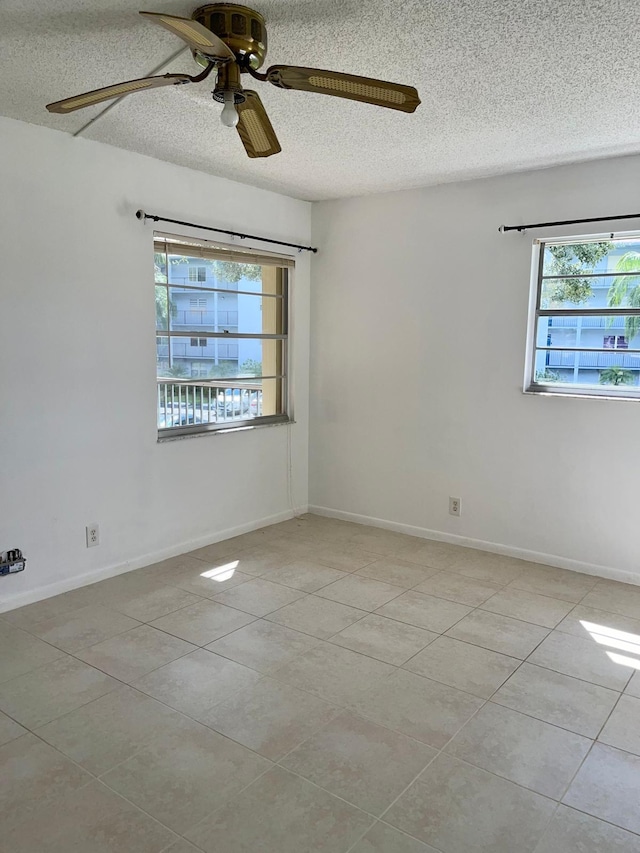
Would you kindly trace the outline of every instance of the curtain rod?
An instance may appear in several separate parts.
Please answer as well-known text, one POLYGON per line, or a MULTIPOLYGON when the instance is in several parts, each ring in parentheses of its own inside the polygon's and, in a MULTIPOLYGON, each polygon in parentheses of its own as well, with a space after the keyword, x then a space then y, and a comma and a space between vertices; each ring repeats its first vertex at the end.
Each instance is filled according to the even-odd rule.
POLYGON ((135 214, 138 219, 144 221, 148 219, 157 222, 164 222, 201 229, 236 237, 243 239, 250 239, 296 249, 299 251, 308 251, 313 253, 317 253, 318 249, 313 247, 296 244, 239 232, 206 226, 145 213, 141 208, 135 214))
POLYGON ((551 222, 537 223, 515 226, 509 226, 503 225, 498 228, 499 233, 504 233, 514 231, 523 232, 530 229, 547 227, 610 221, 633 219, 640 218, 640 213, 638 214, 629 214, 614 216, 568 220, 551 222))

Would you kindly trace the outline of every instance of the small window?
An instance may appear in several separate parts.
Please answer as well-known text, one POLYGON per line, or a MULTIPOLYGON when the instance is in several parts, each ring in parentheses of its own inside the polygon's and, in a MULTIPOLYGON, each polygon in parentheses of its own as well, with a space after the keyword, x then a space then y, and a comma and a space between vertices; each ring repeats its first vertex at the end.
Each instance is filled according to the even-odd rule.
POLYGON ((155 273, 157 376, 157 426, 160 440, 174 435, 233 429, 261 424, 287 422, 289 418, 288 385, 289 356, 288 303, 290 280, 294 265, 292 259, 263 252, 225 248, 210 242, 155 234, 155 273), (189 270, 189 280, 202 281, 196 298, 184 278, 185 264, 189 270), (200 269, 206 273, 203 278, 191 279, 200 269))
POLYGON ((640 399, 640 236, 625 235, 620 237, 607 236, 538 242, 535 247, 531 314, 525 390, 531 392, 640 399))
POLYGON ((206 282, 206 267, 202 266, 195 267, 191 266, 189 268, 189 282, 206 282))

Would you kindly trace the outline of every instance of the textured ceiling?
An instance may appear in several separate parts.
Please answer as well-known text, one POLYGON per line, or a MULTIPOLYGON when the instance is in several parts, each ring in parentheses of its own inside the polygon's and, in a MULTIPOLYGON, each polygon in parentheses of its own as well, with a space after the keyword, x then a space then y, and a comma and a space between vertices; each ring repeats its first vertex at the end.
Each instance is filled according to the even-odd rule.
MULTIPOLYGON (((124 99, 81 133, 85 137, 261 187, 312 200, 400 189, 597 157, 640 152, 640 55, 636 48, 640 11, 637 0, 309 0, 255 0, 255 8, 266 17, 270 45, 266 64, 299 64, 348 72, 416 85, 423 104, 411 115, 311 93, 289 92, 248 79, 245 85, 260 92, 281 142, 283 153, 264 160, 248 160, 235 131, 223 127, 219 120, 220 106, 211 102, 211 82, 139 93, 124 99)), ((105 104, 63 116, 46 113, 45 103, 150 73, 181 49, 181 41, 137 16, 138 4, 129 0, 43 0, 36 4, 5 0, 0 5, 0 114, 74 133, 103 110, 105 104)), ((189 16, 198 2, 150 0, 141 8, 189 16)), ((199 72, 188 50, 166 66, 167 71, 199 72)))

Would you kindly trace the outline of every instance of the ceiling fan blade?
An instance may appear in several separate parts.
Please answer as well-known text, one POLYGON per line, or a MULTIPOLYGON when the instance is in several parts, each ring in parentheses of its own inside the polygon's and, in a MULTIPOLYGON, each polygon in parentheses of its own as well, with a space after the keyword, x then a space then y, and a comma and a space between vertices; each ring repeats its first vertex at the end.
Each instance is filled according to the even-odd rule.
POLYGON ((246 101, 236 106, 239 117, 237 130, 247 153, 250 158, 268 157, 281 151, 281 147, 261 100, 255 91, 245 90, 246 101))
POLYGON ((277 65, 269 68, 265 78, 274 85, 281 88, 315 92, 345 98, 412 113, 421 102, 417 90, 413 87, 370 78, 330 71, 295 66, 277 65))
POLYGON ((140 14, 150 21, 155 22, 183 40, 194 50, 208 58, 221 62, 235 61, 235 54, 220 38, 197 21, 187 18, 160 13, 141 11, 140 14))
POLYGON ((49 112, 65 114, 76 110, 94 105, 110 99, 120 97, 132 93, 148 89, 191 82, 193 78, 184 74, 165 74, 165 75, 146 77, 94 90, 72 97, 48 104, 46 108, 49 112))

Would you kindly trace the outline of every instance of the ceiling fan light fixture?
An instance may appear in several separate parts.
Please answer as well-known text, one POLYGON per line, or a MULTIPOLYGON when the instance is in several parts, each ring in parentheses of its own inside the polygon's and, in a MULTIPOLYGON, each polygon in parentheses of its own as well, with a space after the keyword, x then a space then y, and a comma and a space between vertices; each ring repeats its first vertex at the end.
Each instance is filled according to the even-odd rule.
POLYGON ((235 92, 229 90, 224 92, 224 106, 221 113, 220 118, 223 125, 231 128, 236 127, 239 121, 239 116, 235 104, 235 92))

